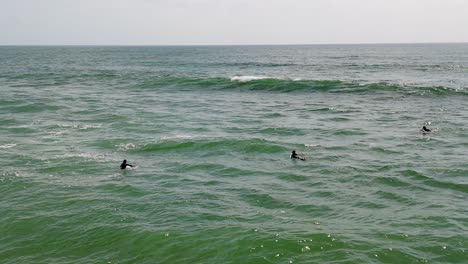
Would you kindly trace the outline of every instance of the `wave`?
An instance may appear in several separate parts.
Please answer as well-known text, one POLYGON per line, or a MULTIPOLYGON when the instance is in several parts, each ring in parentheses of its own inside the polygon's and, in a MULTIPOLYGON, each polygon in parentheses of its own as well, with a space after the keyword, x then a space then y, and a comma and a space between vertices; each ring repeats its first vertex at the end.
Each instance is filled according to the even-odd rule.
POLYGON ((402 175, 424 183, 428 186, 435 187, 433 188, 447 189, 468 193, 468 184, 464 183, 452 182, 440 179, 434 178, 431 177, 420 172, 413 170, 409 169, 401 172, 402 175))
POLYGON ((244 68, 247 67, 282 67, 301 66, 307 66, 303 64, 291 63, 277 63, 269 62, 271 63, 263 62, 224 62, 222 63, 213 63, 210 65, 219 66, 238 67, 244 68))
POLYGON ((159 142, 146 144, 142 146, 137 146, 134 148, 129 148, 128 151, 137 153, 144 152, 158 152, 165 151, 163 152, 174 151, 212 151, 216 150, 218 151, 222 150, 249 153, 276 153, 289 152, 289 148, 263 139, 246 139, 242 140, 236 139, 200 139, 196 140, 188 139, 186 140, 163 140, 159 142))
POLYGON ((13 112, 18 113, 33 113, 47 111, 55 111, 60 110, 63 108, 62 106, 54 105, 43 103, 29 103, 25 104, 16 106, 12 106, 8 108, 7 109, 13 112))
POLYGON ((159 88, 191 90, 205 89, 220 90, 253 91, 278 92, 318 92, 341 93, 363 93, 394 92, 409 95, 433 96, 460 95, 468 95, 468 90, 463 87, 427 86, 421 86, 401 84, 397 84, 385 82, 348 81, 338 80, 324 80, 304 79, 283 77, 238 75, 228 78, 220 78, 222 77, 211 78, 165 77, 147 81, 141 83, 136 87, 147 89, 155 89, 159 88))
POLYGON ((306 135, 306 132, 301 129, 293 128, 289 128, 280 127, 276 128, 267 128, 261 129, 260 128, 259 133, 269 135, 288 136, 295 136, 302 135, 306 135))

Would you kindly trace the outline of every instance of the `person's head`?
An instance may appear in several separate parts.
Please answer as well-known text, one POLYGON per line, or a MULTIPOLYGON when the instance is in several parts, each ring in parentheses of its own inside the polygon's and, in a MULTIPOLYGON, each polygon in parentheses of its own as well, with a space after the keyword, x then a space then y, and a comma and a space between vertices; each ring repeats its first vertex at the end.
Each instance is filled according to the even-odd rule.
POLYGON ((426 126, 423 126, 423 129, 427 129, 426 126))
POLYGON ((294 150, 293 149, 292 154, 296 154, 296 151, 294 150))
POLYGON ((127 163, 127 160, 123 160, 123 163, 127 163))

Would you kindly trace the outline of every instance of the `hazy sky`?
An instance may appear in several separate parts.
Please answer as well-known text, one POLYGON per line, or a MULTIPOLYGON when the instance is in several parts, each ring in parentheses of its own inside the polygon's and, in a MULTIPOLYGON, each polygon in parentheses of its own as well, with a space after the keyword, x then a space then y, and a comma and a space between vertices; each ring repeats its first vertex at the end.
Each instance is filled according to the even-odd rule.
POLYGON ((468 42, 468 0, 0 0, 0 45, 28 44, 61 44, 90 45, 102 44, 125 45, 158 45, 225 44, 305 44, 328 43, 383 43, 416 42, 468 42))

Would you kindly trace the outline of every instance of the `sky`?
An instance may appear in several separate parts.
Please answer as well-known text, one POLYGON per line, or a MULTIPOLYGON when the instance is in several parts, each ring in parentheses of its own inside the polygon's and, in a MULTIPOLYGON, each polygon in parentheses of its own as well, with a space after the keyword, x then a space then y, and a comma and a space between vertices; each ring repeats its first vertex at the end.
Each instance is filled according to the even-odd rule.
POLYGON ((412 43, 435 42, 468 42, 468 0, 0 0, 0 45, 234 45, 265 44, 314 44, 367 43, 412 43))

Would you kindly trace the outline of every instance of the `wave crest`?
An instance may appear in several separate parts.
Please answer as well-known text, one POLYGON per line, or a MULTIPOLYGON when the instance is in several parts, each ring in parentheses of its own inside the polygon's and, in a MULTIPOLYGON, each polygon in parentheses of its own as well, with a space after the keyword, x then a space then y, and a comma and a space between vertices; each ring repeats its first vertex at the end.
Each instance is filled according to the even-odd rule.
POLYGON ((172 77, 153 80, 142 83, 137 87, 148 89, 155 89, 159 88, 166 89, 172 89, 197 90, 201 89, 224 90, 266 91, 269 92, 319 92, 342 93, 364 93, 393 92, 408 95, 419 95, 423 96, 440 95, 468 95, 468 91, 463 87, 457 87, 457 88, 441 86, 418 86, 380 82, 353 81, 333 80, 321 80, 280 77, 239 75, 228 78, 198 78, 172 77))
POLYGON ((162 151, 166 152, 171 151, 215 151, 232 152, 230 151, 249 153, 275 153, 288 152, 289 148, 268 141, 263 139, 243 139, 245 140, 237 139, 206 139, 194 140, 188 139, 186 140, 163 140, 159 142, 146 144, 142 146, 138 146, 133 149, 128 150, 132 152, 158 152, 162 151))
POLYGON ((231 81, 247 82, 256 80, 271 79, 270 77, 258 76, 235 76, 230 78, 231 81))

